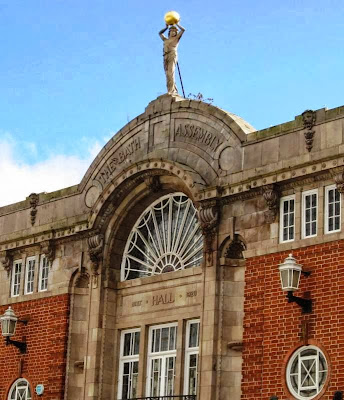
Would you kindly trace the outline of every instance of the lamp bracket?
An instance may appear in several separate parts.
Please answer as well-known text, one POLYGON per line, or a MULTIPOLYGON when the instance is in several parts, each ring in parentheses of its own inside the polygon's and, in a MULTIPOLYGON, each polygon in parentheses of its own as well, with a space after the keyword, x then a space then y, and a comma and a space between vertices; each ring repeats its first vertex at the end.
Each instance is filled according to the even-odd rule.
POLYGON ((312 311, 312 300, 310 299, 306 299, 295 296, 294 296, 292 291, 288 291, 287 298, 289 303, 294 302, 299 305, 302 309, 302 313, 304 314, 313 312, 312 311))
POLYGON ((302 269, 301 273, 303 276, 308 277, 311 275, 311 271, 303 271, 302 269))
POLYGON ((19 349, 22 354, 25 354, 26 352, 27 346, 26 342, 22 342, 11 340, 10 337, 7 336, 6 339, 6 346, 9 345, 13 345, 19 349))

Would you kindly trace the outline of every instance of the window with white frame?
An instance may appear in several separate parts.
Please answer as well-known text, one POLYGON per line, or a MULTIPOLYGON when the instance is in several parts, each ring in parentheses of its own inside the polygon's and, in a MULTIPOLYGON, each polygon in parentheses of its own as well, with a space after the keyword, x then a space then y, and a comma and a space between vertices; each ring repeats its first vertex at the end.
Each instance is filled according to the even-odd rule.
POLYGON ((34 289, 35 268, 36 262, 36 257, 29 257, 26 259, 26 263, 25 282, 25 287, 24 294, 29 294, 33 293, 34 289))
POLYGON ((149 329, 148 360, 148 376, 146 390, 148 396, 174 396, 174 385, 176 370, 176 350, 177 328, 177 324, 167 324, 169 325, 154 326, 149 329))
POLYGON ((302 237, 304 238, 313 237, 317 235, 317 228, 318 192, 317 190, 307 191, 302 193, 302 237))
POLYGON ((120 359, 119 374, 118 399, 129 399, 137 397, 137 391, 139 364, 140 330, 136 329, 123 331, 121 335, 120 359))
POLYGON ((199 342, 200 320, 191 320, 187 322, 186 332, 185 355, 184 392, 184 394, 191 395, 197 395, 198 370, 199 350, 199 342))
POLYGON ((292 196, 288 196, 281 198, 280 203, 280 242, 287 242, 295 240, 295 195, 292 196))
POLYGON ((20 378, 13 384, 11 388, 8 396, 8 400, 31 400, 32 398, 31 393, 30 386, 27 380, 25 379, 20 378))
POLYGON ((339 232, 341 229, 341 195, 334 184, 325 188, 325 234, 330 233, 339 232))
POLYGON ((39 291, 43 291, 47 290, 48 286, 49 265, 49 263, 47 258, 44 254, 40 256, 40 262, 39 281, 39 291))
POLYGON ((317 346, 303 346, 294 353, 287 366, 286 376, 288 388, 292 395, 297 399, 301 400, 314 398, 319 394, 325 385, 328 372, 327 362, 324 354, 317 346))
POLYGON ((21 277, 22 267, 22 260, 15 260, 13 263, 12 269, 11 280, 11 295, 12 297, 19 296, 20 294, 21 277))

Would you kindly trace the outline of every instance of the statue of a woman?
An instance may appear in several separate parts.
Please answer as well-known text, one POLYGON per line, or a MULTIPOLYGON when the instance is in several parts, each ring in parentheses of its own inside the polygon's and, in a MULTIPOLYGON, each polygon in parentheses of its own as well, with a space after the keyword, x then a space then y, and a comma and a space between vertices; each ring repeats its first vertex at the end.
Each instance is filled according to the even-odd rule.
POLYGON ((159 32, 159 36, 160 36, 164 43, 164 51, 163 55, 164 59, 164 68, 166 76, 167 86, 167 92, 170 94, 176 94, 178 93, 175 81, 175 67, 178 60, 177 51, 178 44, 180 39, 184 33, 185 29, 177 23, 176 25, 172 25, 170 28, 166 23, 166 27, 159 32), (168 38, 163 34, 169 28, 168 38))

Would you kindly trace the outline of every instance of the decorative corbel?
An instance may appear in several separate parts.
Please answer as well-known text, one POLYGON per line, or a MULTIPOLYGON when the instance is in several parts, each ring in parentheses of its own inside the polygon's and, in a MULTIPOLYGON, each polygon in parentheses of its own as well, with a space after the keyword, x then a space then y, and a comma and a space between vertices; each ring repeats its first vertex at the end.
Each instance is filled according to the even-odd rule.
POLYGON ((335 182, 338 192, 342 194, 344 193, 344 168, 342 167, 339 167, 335 168, 330 171, 333 178, 335 182))
POLYGON ((279 208, 279 204, 280 194, 277 185, 273 184, 269 184, 271 185, 266 185, 262 187, 262 194, 266 203, 268 207, 268 209, 265 213, 266 223, 270 223, 274 222, 278 213, 279 208))
POLYGON ((241 341, 234 341, 227 343, 227 348, 235 351, 241 352, 243 349, 243 342, 241 341))
POLYGON ((30 209, 31 224, 34 225, 35 223, 37 211, 37 206, 39 198, 39 196, 35 193, 33 193, 29 195, 30 203, 31 211, 30 209))
POLYGON ((313 127, 314 127, 316 120, 316 112, 312 110, 307 110, 302 113, 303 126, 305 130, 304 134, 306 145, 307 150, 310 152, 313 146, 313 142, 315 130, 314 132, 313 127))
POLYGON ((219 206, 216 200, 208 203, 202 204, 201 208, 199 211, 199 216, 202 232, 205 238, 205 251, 208 255, 208 261, 210 261, 211 254, 213 250, 212 246, 214 237, 215 237, 218 224, 219 220, 219 206))
POLYGON ((9 252, 10 251, 6 250, 0 252, 0 262, 1 262, 3 267, 6 271, 9 278, 11 267, 12 261, 12 257, 9 252))
POLYGON ((44 254, 49 262, 50 266, 51 266, 53 261, 55 257, 55 245, 53 241, 54 240, 48 240, 41 242, 40 246, 41 248, 41 253, 44 254))
POLYGON ((90 259, 92 263, 92 271, 93 277, 97 277, 98 273, 99 265, 101 261, 103 256, 104 237, 102 234, 98 234, 88 238, 87 243, 88 241, 88 251, 90 259))
POLYGON ((151 176, 146 176, 144 179, 144 181, 148 189, 152 192, 156 193, 160 191, 161 191, 161 187, 160 178, 158 175, 155 175, 151 176))

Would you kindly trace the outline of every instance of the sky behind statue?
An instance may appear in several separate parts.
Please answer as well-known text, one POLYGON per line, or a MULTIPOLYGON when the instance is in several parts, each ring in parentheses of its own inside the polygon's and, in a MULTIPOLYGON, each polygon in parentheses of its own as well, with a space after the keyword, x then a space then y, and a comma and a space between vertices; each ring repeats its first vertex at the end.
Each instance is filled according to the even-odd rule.
POLYGON ((2 45, 2 59, 0 65, 0 177, 2 184, 0 195, 0 206, 22 200, 32 192, 51 191, 78 183, 94 157, 108 139, 130 120, 142 112, 148 103, 166 91, 161 41, 157 33, 164 24, 163 15, 171 9, 180 12, 181 22, 187 31, 179 48, 179 62, 186 94, 201 92, 204 96, 215 99, 213 104, 241 116, 258 129, 288 121, 306 109, 333 108, 344 104, 343 56, 344 4, 341 0, 315 2, 310 0, 277 2, 270 0, 252 1, 214 0, 210 2, 195 0, 154 1, 72 0, 27 1, 11 0, 0 0, 0 34, 2 45))

